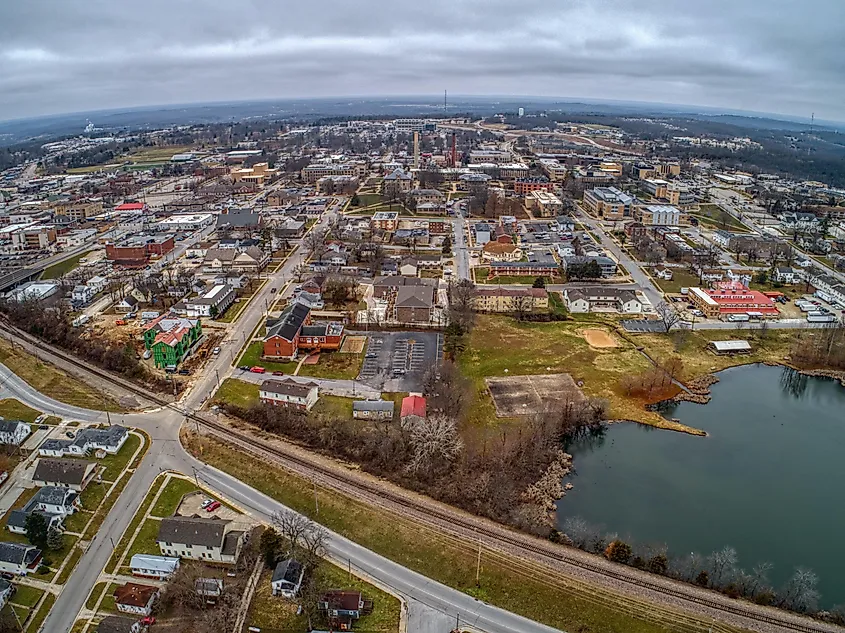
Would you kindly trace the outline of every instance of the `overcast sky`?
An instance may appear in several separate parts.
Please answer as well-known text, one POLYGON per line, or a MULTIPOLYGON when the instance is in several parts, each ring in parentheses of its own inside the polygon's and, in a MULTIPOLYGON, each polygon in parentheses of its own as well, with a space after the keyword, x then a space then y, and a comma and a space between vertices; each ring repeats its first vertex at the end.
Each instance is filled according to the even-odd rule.
POLYGON ((142 0, 0 0, 0 119, 140 105, 314 96, 428 94, 511 94, 649 101, 713 106, 845 120, 845 0, 415 0, 261 0, 142 0))

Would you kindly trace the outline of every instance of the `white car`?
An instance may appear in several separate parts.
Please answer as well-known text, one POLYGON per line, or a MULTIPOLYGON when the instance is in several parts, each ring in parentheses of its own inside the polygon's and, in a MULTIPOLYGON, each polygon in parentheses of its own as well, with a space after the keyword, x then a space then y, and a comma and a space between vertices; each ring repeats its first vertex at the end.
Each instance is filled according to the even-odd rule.
POLYGON ((212 499, 206 498, 201 505, 201 509, 205 509, 215 501, 212 499))
POLYGON ((215 347, 212 352, 214 354, 212 355, 217 355, 220 353, 221 349, 220 347, 215 347))

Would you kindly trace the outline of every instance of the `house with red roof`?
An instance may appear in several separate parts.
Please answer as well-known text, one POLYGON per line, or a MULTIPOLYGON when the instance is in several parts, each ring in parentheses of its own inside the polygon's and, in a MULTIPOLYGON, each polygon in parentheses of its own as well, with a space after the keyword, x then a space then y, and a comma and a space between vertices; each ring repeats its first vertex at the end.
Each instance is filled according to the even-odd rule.
POLYGON ((120 212, 133 211, 137 211, 146 212, 148 208, 145 203, 135 202, 130 202, 128 203, 124 203, 114 208, 114 210, 120 212))
POLYGON ((404 420, 406 417, 413 416, 424 418, 426 417, 426 399, 420 395, 413 394, 402 399, 400 418, 404 420))

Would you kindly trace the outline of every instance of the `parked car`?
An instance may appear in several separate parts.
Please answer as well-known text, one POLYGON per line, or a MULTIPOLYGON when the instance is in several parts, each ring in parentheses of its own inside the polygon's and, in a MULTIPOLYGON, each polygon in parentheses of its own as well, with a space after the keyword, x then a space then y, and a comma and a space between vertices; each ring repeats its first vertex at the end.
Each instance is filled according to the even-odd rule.
POLYGON ((155 616, 146 616, 140 620, 140 624, 143 626, 151 626, 155 624, 156 620, 155 616))
POLYGON ((65 434, 67 438, 73 439, 75 436, 73 432, 67 431, 65 434))
POLYGON ((273 370, 272 375, 277 376, 284 376, 285 374, 285 372, 281 371, 274 371, 273 370))
POLYGON ((249 369, 250 372, 255 373, 261 374, 266 373, 266 369, 264 367, 258 366, 254 366, 249 369))
POLYGON ((148 359, 152 356, 152 351, 150 350, 146 350, 143 354, 143 359, 147 360, 148 359))
POLYGON ((249 371, 251 370, 250 366, 244 365, 242 366, 240 366, 237 368, 241 371, 249 371))
POLYGON ((201 509, 205 509, 214 502, 214 500, 209 498, 205 499, 201 505, 201 509))
POLYGON ((219 501, 214 501, 205 508, 207 512, 212 512, 217 509, 222 505, 219 501))
POLYGON ((277 288, 275 287, 271 288, 270 291, 271 293, 275 293, 277 292, 277 288))
POLYGON ((186 376, 191 374, 191 371, 188 369, 182 369, 178 371, 178 374, 181 375, 186 376))
POLYGON ((49 430, 49 425, 40 425, 39 428, 41 430, 49 430))
POLYGON ((214 356, 215 355, 219 355, 221 348, 219 347, 215 347, 212 352, 214 356))

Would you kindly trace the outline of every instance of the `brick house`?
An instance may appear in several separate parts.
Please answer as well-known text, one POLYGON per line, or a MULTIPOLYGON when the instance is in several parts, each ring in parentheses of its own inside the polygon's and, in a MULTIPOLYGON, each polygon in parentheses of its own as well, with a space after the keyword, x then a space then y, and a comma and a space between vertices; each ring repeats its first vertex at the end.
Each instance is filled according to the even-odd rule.
POLYGON ((294 359, 300 350, 334 351, 340 349, 344 333, 344 326, 339 323, 311 323, 311 307, 302 302, 296 301, 285 308, 279 318, 266 320, 266 335, 263 340, 263 357, 275 359, 294 359))

